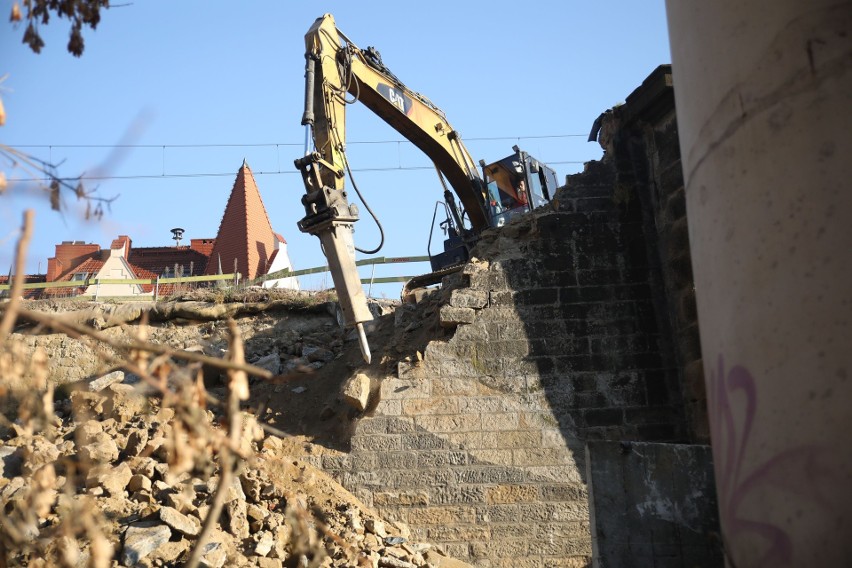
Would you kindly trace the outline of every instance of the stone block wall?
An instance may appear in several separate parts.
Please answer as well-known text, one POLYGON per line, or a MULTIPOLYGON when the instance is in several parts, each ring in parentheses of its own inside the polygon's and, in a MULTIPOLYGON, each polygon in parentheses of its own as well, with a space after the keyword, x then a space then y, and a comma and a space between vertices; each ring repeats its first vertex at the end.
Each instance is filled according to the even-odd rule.
POLYGON ((383 379, 375 412, 359 420, 348 456, 323 456, 321 465, 357 495, 389 517, 409 524, 416 538, 441 544, 452 555, 481 567, 587 566, 592 555, 584 444, 599 440, 661 442, 706 441, 706 418, 678 144, 669 69, 664 65, 627 99, 627 104, 601 116, 601 142, 606 151, 603 161, 587 163, 583 173, 568 177, 552 203, 495 231, 486 231, 463 273, 445 279, 441 324, 456 328, 450 339, 429 342, 422 360, 400 364, 397 375, 383 379))
POLYGON ((381 381, 380 400, 373 414, 358 421, 348 456, 323 456, 322 467, 336 475, 346 487, 389 517, 409 524, 416 538, 440 544, 452 555, 483 567, 584 566, 590 561, 591 547, 584 453, 584 441, 611 439, 669 441, 683 438, 683 422, 674 381, 676 370, 666 367, 654 303, 639 203, 619 203, 614 196, 614 170, 606 164, 590 162, 585 173, 571 178, 552 208, 540 210, 484 237, 476 252, 480 259, 468 264, 461 275, 447 279, 441 316, 445 325, 458 324, 450 340, 429 342, 421 362, 400 363, 397 376, 381 381))
POLYGON ((645 237, 652 274, 655 308, 664 331, 663 337, 670 345, 665 351, 674 358, 669 362, 677 371, 677 382, 681 386, 688 438, 696 443, 709 443, 709 430, 691 256, 684 187, 670 65, 662 65, 653 71, 642 85, 626 98, 626 104, 605 115, 600 142, 615 170, 616 183, 622 198, 638 200, 641 205, 645 237))
POLYGON ((703 445, 645 443, 591 442, 587 444, 588 480, 592 517, 594 568, 620 568, 631 566, 721 568, 724 562, 720 541, 719 521, 710 447, 703 445))

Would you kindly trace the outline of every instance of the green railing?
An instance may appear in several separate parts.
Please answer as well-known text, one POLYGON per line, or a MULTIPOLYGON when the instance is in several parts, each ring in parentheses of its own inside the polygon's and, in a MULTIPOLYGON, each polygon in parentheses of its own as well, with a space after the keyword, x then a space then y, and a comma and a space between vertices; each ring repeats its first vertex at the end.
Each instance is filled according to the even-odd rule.
MULTIPOLYGON (((323 273, 329 271, 329 267, 325 265, 316 267, 292 271, 285 269, 259 277, 246 283, 248 285, 257 285, 269 280, 323 273)), ((378 257, 356 261, 356 266, 373 266, 383 264, 390 264, 420 262, 429 262, 430 256, 409 256, 407 257, 378 257)), ((409 276, 379 277, 362 278, 361 282, 365 284, 375 284, 405 282, 414 277, 414 274, 409 276)))
MULTIPOLYGON (((328 272, 330 268, 326 265, 293 271, 284 269, 254 279, 240 282, 240 273, 148 279, 92 278, 58 282, 24 283, 21 288, 28 290, 67 288, 81 288, 96 287, 94 297, 98 299, 98 286, 103 285, 154 285, 154 300, 158 295, 159 285, 177 285, 204 282, 233 281, 235 285, 242 285, 246 286, 259 285, 266 281, 328 272)), ((429 256, 408 256, 404 257, 378 257, 356 261, 356 266, 372 266, 375 272, 375 265, 421 262, 429 262, 429 256)), ((403 276, 375 277, 372 275, 368 278, 361 278, 361 282, 368 285, 406 282, 415 275, 403 276)), ((147 300, 149 296, 141 297, 131 296, 105 297, 99 299, 123 300, 147 300)), ((10 290, 11 284, 0 284, 0 292, 10 290)))

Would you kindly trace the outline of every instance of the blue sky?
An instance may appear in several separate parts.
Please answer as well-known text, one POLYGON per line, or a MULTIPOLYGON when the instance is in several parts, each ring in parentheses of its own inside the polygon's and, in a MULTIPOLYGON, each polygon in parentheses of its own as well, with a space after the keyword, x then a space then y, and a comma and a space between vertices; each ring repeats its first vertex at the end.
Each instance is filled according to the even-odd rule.
MULTIPOLYGON (((0 23, 0 75, 9 74, 0 87, 8 116, 0 141, 60 165, 61 176, 92 174, 107 178, 84 182, 104 197, 119 196, 101 221, 83 221, 73 195, 65 195, 67 209, 60 216, 21 182, 0 198, 0 272, 8 272, 23 209, 36 208, 36 227, 28 261, 28 272, 44 271, 56 244, 66 239, 108 244, 119 234, 129 234, 135 246, 170 246, 171 227, 185 228, 185 239, 215 236, 236 173, 245 158, 253 170, 274 228, 288 239, 291 259, 297 269, 325 264, 316 238, 299 233, 295 223, 305 214, 299 200, 304 189, 292 161, 303 154, 304 128, 299 124, 303 108, 304 34, 317 17, 330 11, 340 28, 358 47, 376 46, 388 67, 404 82, 442 108, 476 160, 494 161, 509 154, 514 143, 555 168, 561 180, 601 154, 599 146, 585 140, 597 114, 623 101, 657 65, 671 62, 663 0, 431 2, 427 3, 148 1, 106 10, 97 31, 85 31, 86 51, 79 60, 66 52, 69 22, 55 18, 41 31, 47 45, 39 56, 20 43, 23 29, 0 23), (109 147, 121 142, 139 146, 118 151, 109 147)), ((351 105, 347 117, 348 152, 358 186, 385 226, 388 241, 379 256, 425 255, 433 207, 443 193, 428 159, 363 106, 351 105)), ((373 248, 379 237, 363 206, 355 237, 361 248, 373 248)), ((411 264, 376 268, 375 276, 423 273, 429 265, 411 264)), ((7 178, 29 178, 27 173, 0 162, 7 178)), ((374 287, 374 295, 398 296, 399 285, 374 287)), ((330 278, 319 276, 302 283, 311 289, 330 285, 330 278)), ((12 1, 0 0, 0 19, 5 23, 12 1)))

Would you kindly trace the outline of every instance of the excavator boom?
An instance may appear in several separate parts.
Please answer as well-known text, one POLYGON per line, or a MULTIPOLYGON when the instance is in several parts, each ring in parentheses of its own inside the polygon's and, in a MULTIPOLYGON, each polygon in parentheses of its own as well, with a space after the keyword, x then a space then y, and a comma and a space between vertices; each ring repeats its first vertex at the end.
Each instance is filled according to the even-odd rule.
POLYGON ((339 30, 331 14, 326 14, 316 20, 306 35, 305 106, 301 124, 309 126, 314 150, 294 161, 302 176, 306 191, 302 199, 306 214, 299 224, 300 230, 318 236, 328 261, 346 325, 357 327, 365 359, 369 362, 370 356, 363 325, 372 319, 356 267, 352 231, 358 216, 357 206, 349 203, 344 186, 345 172, 349 169, 345 152, 345 106, 357 101, 363 104, 427 155, 434 163, 442 183, 448 182, 464 208, 464 215, 459 213, 451 192, 444 184, 444 197, 452 217, 447 221, 452 238, 445 243, 444 259, 460 259, 457 249, 464 248, 463 259, 467 257, 465 242, 486 228, 504 223, 511 207, 530 208, 531 202, 509 184, 527 173, 524 163, 531 163, 528 156, 517 149, 514 155, 488 166, 482 163, 484 180, 470 154, 442 111, 422 95, 408 88, 383 64, 380 54, 374 48, 360 49, 339 30), (466 215, 472 229, 465 229, 462 220, 466 215), (510 207, 499 203, 506 198, 515 203, 510 207))

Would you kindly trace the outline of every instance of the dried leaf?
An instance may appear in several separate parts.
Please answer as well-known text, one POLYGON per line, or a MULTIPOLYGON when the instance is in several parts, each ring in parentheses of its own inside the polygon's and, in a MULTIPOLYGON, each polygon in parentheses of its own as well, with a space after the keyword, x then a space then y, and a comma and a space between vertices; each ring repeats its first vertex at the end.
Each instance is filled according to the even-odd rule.
POLYGON ((2 98, 0 98, 0 126, 1 126, 5 125, 6 115, 4 106, 2 100, 2 98))
POLYGON ((76 57, 80 57, 84 50, 84 41, 80 29, 77 27, 73 27, 71 31, 69 42, 67 46, 68 51, 76 57))
POLYGON ((50 204, 52 210, 59 211, 61 203, 60 196, 60 185, 58 180, 53 180, 50 185, 50 204))
POLYGON ((6 176, 4 172, 0 171, 0 196, 4 193, 8 186, 6 176))
POLYGON ((78 200, 86 197, 86 194, 85 189, 82 183, 83 182, 78 182, 78 184, 75 189, 75 195, 77 196, 78 200))
POLYGON ((15 2, 12 7, 10 18, 10 22, 16 23, 21 21, 22 17, 20 6, 18 2, 15 2))
POLYGON ((23 43, 27 44, 36 54, 40 53, 42 47, 44 47, 44 42, 31 21, 23 35, 23 43))

